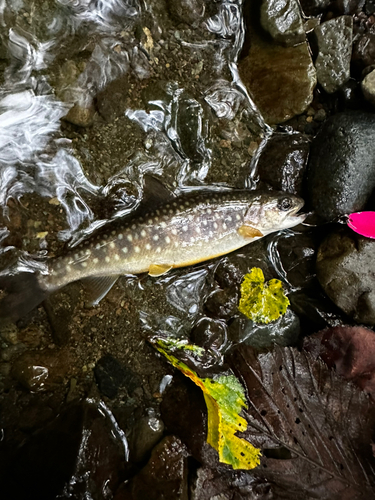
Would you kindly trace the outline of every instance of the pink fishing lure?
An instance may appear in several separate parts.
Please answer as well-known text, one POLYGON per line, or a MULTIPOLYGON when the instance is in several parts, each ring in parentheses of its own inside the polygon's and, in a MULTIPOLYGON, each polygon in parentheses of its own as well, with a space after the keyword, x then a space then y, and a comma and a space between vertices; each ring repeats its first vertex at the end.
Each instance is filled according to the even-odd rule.
POLYGON ((347 223, 350 228, 359 234, 369 238, 375 239, 375 212, 371 211, 367 211, 363 212, 359 212, 350 214, 347 223))

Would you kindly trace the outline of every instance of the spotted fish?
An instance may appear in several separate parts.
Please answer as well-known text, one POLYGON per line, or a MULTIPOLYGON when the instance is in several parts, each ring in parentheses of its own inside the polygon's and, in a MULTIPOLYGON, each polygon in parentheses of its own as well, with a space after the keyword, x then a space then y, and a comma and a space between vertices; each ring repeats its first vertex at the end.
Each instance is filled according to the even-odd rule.
POLYGON ((96 304, 109 290, 119 275, 147 273, 151 276, 160 276, 174 268, 185 267, 229 253, 273 232, 292 227, 302 222, 306 215, 297 213, 303 205, 303 200, 293 195, 282 192, 263 192, 239 190, 223 192, 202 192, 174 198, 151 211, 133 217, 109 232, 96 235, 61 256, 48 260, 48 274, 22 273, 22 280, 26 278, 33 283, 12 288, 6 279, 5 284, 8 294, 0 304, 0 317, 7 317, 14 321, 41 302, 48 294, 78 280, 85 283, 86 289, 91 290, 89 299, 92 304, 96 304))

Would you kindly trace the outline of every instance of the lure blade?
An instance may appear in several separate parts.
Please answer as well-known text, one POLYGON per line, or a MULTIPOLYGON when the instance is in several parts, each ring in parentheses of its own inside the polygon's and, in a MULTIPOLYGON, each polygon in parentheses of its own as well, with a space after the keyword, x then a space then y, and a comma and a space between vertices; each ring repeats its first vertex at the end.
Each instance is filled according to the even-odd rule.
POLYGON ((369 238, 375 239, 375 212, 371 211, 366 211, 360 212, 350 214, 347 223, 350 228, 359 234, 369 238))

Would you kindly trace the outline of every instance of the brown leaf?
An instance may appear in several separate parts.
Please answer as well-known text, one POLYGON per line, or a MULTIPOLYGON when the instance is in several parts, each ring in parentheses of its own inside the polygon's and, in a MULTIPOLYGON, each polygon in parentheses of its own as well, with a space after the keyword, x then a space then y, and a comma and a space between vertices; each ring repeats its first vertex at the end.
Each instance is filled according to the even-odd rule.
POLYGON ((284 498, 340 500, 375 497, 375 486, 374 475, 375 461, 372 455, 371 442, 375 421, 375 406, 368 396, 330 370, 320 361, 314 360, 308 353, 289 348, 276 348, 274 352, 257 356, 250 347, 242 346, 232 355, 231 363, 236 374, 242 379, 248 390, 249 406, 246 416, 249 423, 245 436, 253 445, 261 448, 264 455, 260 467, 254 470, 255 475, 273 484, 275 498, 284 498))

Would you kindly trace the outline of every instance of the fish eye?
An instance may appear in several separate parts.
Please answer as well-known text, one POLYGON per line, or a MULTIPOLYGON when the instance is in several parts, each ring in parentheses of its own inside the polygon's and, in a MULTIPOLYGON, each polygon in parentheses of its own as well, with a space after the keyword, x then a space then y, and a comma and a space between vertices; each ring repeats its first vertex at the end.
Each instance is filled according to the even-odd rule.
POLYGON ((292 202, 291 198, 287 197, 284 197, 278 201, 278 208, 283 211, 285 211, 289 210, 292 206, 292 202))

